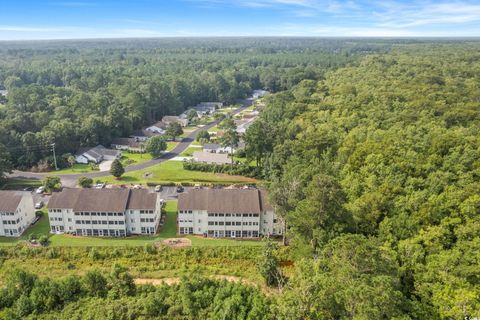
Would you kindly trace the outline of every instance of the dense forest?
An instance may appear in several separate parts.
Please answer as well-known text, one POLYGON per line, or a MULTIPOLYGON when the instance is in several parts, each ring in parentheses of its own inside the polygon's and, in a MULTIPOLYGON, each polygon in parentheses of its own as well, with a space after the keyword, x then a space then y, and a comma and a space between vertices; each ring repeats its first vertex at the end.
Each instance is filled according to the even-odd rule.
POLYGON ((294 295, 306 297, 289 305, 302 318, 326 319, 355 318, 352 307, 359 319, 393 318, 395 314, 416 319, 471 319, 480 315, 480 220, 480 44, 419 45, 396 48, 387 54, 375 54, 364 58, 357 64, 328 73, 323 81, 305 80, 289 91, 273 96, 257 122, 247 132, 247 154, 259 162, 268 178, 272 199, 288 224, 290 243, 300 257, 311 257, 293 285, 294 295), (365 306, 382 305, 382 314, 361 315, 365 306), (337 298, 344 291, 349 292, 351 301, 337 298))
MULTIPOLYGON (((231 40, 222 45, 220 40, 191 41, 178 48, 169 40, 162 46, 147 42, 140 48, 131 43, 110 45, 104 42, 62 48, 55 43, 28 50, 15 42, 1 51, 0 70, 9 95, 0 111, 0 153, 10 153, 15 166, 31 166, 45 155, 38 151, 24 153, 27 146, 56 141, 65 153, 79 145, 106 141, 169 112, 178 111, 200 100, 233 100, 246 96, 252 88, 265 88, 278 93, 269 97, 257 121, 246 131, 246 157, 257 162, 276 210, 286 222, 288 246, 273 250, 267 242, 264 252, 251 251, 240 253, 232 248, 210 249, 208 259, 195 249, 171 251, 156 248, 150 255, 159 259, 143 271, 161 268, 176 254, 175 267, 192 260, 201 265, 213 260, 222 266, 234 265, 263 276, 264 286, 222 282, 191 274, 175 286, 135 286, 128 271, 117 265, 100 275, 94 270, 52 280, 20 270, 8 272, 0 296, 0 314, 15 319, 106 319, 415 319, 477 319, 480 312, 480 42, 470 41, 271 39, 231 40), (91 284, 102 282, 101 289, 91 284)), ((49 255, 47 249, 14 248, 0 252, 1 262, 7 265, 25 264, 27 254, 49 255)), ((66 249, 52 258, 60 265, 80 260, 66 249)), ((125 263, 147 261, 146 255, 131 252, 119 261, 125 263)), ((81 257, 90 266, 96 259, 81 257)), ((83 255, 94 256, 88 248, 83 255)), ((112 261, 104 259, 103 268, 112 261)))
POLYGON ((185 39, 95 41, 76 42, 60 41, 5 43, 0 47, 0 88, 8 89, 8 96, 0 102, 0 142, 9 150, 14 167, 27 168, 37 164, 42 158, 52 162, 50 145, 55 142, 59 155, 75 152, 80 146, 93 146, 99 143, 109 145, 112 138, 129 135, 133 130, 152 123, 166 115, 176 115, 202 101, 223 101, 231 103, 250 95, 253 89, 265 88, 274 92, 288 89, 305 79, 317 80, 322 78, 326 71, 343 66, 370 52, 386 51, 390 43, 351 42, 334 40, 294 39, 267 39, 185 39))

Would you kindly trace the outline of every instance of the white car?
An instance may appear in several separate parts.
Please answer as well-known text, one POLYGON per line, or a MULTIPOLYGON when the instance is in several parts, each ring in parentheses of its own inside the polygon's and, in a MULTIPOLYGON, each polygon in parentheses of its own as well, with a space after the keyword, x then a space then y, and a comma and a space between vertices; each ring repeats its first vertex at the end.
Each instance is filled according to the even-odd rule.
POLYGON ((156 185, 154 191, 157 192, 161 192, 163 188, 162 187, 161 185, 157 185, 157 187, 156 185))
POLYGON ((40 209, 44 206, 44 202, 42 201, 38 202, 35 204, 35 209, 40 209))
POLYGON ((44 192, 45 188, 46 187, 40 186, 42 187, 39 187, 36 191, 37 194, 42 194, 44 192))
POLYGON ((102 189, 106 186, 105 185, 104 183, 99 183, 95 185, 95 188, 98 189, 102 189))

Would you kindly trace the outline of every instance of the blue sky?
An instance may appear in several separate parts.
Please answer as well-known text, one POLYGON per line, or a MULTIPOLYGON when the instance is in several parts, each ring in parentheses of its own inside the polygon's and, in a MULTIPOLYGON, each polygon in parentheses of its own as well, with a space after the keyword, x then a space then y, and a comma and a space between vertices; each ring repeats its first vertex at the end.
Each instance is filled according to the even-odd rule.
POLYGON ((29 39, 60 39, 83 38, 194 36, 380 36, 400 37, 421 36, 480 36, 480 0, 475 1, 389 0, 362 1, 349 0, 345 1, 335 0, 132 0, 128 1, 118 0, 0 0, 0 40, 29 39))

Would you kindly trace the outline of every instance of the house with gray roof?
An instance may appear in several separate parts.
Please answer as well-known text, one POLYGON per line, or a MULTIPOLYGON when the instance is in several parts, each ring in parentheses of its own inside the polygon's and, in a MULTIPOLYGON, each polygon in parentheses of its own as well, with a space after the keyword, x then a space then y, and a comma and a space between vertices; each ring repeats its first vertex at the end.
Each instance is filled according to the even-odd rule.
POLYGON ((283 234, 284 228, 283 222, 275 213, 273 207, 269 204, 267 195, 264 190, 254 189, 220 189, 206 188, 204 189, 194 189, 179 195, 178 200, 178 232, 180 235, 189 234, 196 234, 210 237, 233 238, 255 238, 263 236, 278 236, 283 234))
POLYGON ((13 191, 0 191, 0 236, 15 237, 19 236, 29 227, 31 223, 35 221, 35 214, 34 203, 32 195, 30 192, 13 191))
POLYGON ((86 164, 90 162, 99 163, 103 161, 110 161, 121 158, 121 151, 117 150, 108 149, 101 145, 91 148, 80 148, 76 154, 75 157, 77 163, 86 164))

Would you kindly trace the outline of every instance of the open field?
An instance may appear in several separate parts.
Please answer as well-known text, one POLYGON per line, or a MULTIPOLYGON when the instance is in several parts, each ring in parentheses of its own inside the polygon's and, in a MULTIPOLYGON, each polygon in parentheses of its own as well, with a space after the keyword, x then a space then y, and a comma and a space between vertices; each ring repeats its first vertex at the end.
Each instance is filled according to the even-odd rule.
POLYGON ((170 182, 181 183, 181 182, 190 183, 248 183, 257 182, 257 180, 241 176, 235 176, 224 174, 218 174, 206 172, 192 171, 185 170, 181 161, 167 161, 146 169, 125 173, 121 180, 117 180, 112 176, 107 177, 103 180, 111 184, 126 184, 130 183, 139 184, 153 183, 158 184, 170 182), (148 178, 145 177, 146 174, 150 174, 148 178))

